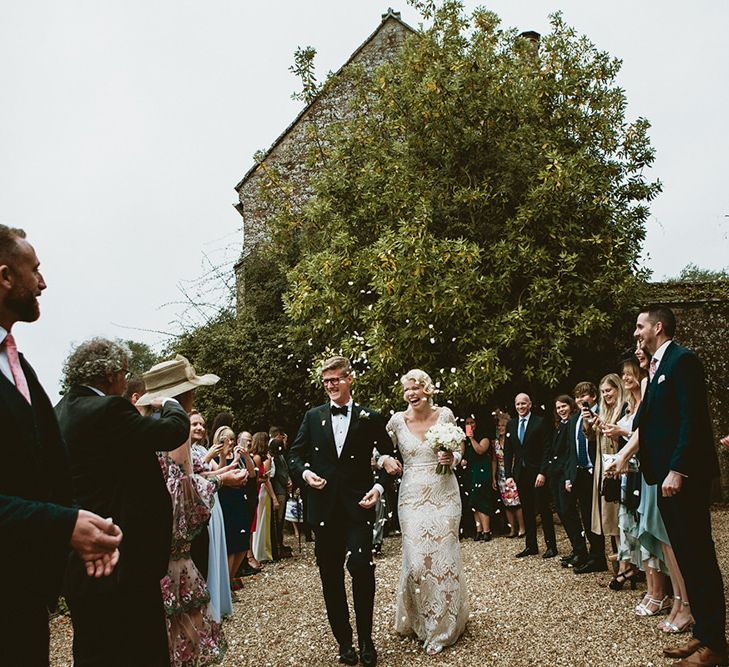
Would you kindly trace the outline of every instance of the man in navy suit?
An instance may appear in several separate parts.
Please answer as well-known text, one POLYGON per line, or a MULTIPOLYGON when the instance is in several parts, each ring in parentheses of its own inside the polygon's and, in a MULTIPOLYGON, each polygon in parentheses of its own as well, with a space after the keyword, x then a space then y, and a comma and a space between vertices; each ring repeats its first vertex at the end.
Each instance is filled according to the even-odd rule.
POLYGON ((17 321, 34 322, 40 317, 38 298, 46 287, 35 251, 26 240, 24 231, 0 225, 0 419, 4 426, 4 441, 7 446, 6 465, 0 466, 0 569, 3 574, 3 589, 7 602, 0 611, 0 644, 3 648, 0 662, 11 667, 48 665, 49 656, 48 606, 55 607, 68 554, 73 548, 82 564, 85 577, 109 575, 116 563, 121 534, 114 524, 93 513, 72 507, 71 481, 65 448, 50 401, 30 365, 18 351, 11 329, 17 321))
POLYGON ((508 484, 515 481, 522 504, 526 531, 526 544, 524 550, 515 555, 519 558, 539 554, 536 530, 536 512, 540 513, 542 521, 542 528, 547 548, 542 558, 549 558, 557 556, 556 539, 548 490, 545 485, 549 445, 552 438, 552 429, 545 419, 531 412, 532 402, 527 394, 521 393, 515 397, 515 407, 518 416, 507 424, 505 439, 505 473, 508 484))
POLYGON ((668 656, 682 659, 675 665, 722 665, 727 663, 725 628, 726 617, 722 578, 717 561, 711 530, 710 503, 711 480, 719 475, 718 459, 714 446, 703 366, 695 353, 673 342, 676 325, 675 316, 669 308, 659 306, 646 309, 638 315, 634 336, 652 356, 648 389, 637 414, 634 425, 639 431, 641 469, 647 483, 661 485, 658 506, 685 582, 695 623, 692 640, 681 648, 663 651, 668 656))
POLYGON ((345 559, 352 578, 352 589, 361 661, 363 665, 376 665, 377 655, 371 636, 375 588, 372 535, 375 518, 374 508, 383 490, 386 474, 378 471, 378 483, 374 484, 371 462, 374 447, 386 458, 385 470, 396 473, 400 464, 392 456, 393 446, 379 414, 354 402, 351 396, 352 368, 348 359, 338 356, 326 360, 321 367, 322 382, 330 401, 306 412, 289 454, 290 472, 308 485, 307 521, 313 526, 316 535, 315 550, 330 627, 339 645, 339 661, 350 666, 358 663, 358 657, 353 645, 353 635, 346 596, 343 567, 345 559))

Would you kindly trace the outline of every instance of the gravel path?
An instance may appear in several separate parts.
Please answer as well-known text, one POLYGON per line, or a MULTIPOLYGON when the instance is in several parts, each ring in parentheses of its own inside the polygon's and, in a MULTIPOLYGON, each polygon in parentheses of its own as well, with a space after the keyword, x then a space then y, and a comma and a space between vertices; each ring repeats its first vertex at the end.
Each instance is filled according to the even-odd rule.
MULTIPOLYGON (((658 618, 637 618, 632 611, 641 596, 640 590, 614 592, 606 587, 610 577, 607 573, 577 575, 560 567, 558 557, 546 561, 537 556, 516 560, 513 555, 522 548, 522 541, 498 538, 488 543, 461 542, 471 598, 471 616, 467 630, 457 644, 434 657, 426 656, 416 641, 398 636, 392 631, 395 595, 400 565, 400 540, 396 537, 386 538, 382 554, 377 560, 377 591, 374 636, 381 666, 432 665, 436 667, 488 666, 623 665, 632 667, 671 664, 661 656, 664 646, 684 643, 688 635, 667 637, 655 629, 658 618)), ((337 665, 336 645, 328 628, 313 551, 313 544, 304 544, 302 554, 275 564, 268 564, 259 576, 245 578, 244 589, 238 593, 234 616, 225 627, 230 649, 223 665, 266 667, 337 665)), ((72 632, 68 617, 59 617, 52 622, 52 666, 71 666, 70 647, 72 632)), ((713 513, 714 536, 725 583, 729 584, 729 508, 718 508, 713 513)), ((563 530, 558 526, 559 551, 563 554, 570 550, 563 530)))

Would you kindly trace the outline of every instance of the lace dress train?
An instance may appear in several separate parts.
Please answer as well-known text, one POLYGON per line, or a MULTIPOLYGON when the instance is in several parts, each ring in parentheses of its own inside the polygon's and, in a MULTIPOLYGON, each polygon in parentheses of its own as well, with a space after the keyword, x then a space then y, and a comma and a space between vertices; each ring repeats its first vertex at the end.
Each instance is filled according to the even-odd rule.
MULTIPOLYGON (((458 537, 461 514, 461 502, 457 480, 454 474, 436 474, 437 454, 409 431, 402 413, 396 413, 388 423, 387 429, 404 460, 403 475, 400 487, 398 511, 402 534, 402 567, 396 605, 395 631, 403 635, 415 634, 423 642, 426 649, 436 652, 444 647, 454 644, 464 631, 468 617, 468 598, 458 537)), ((438 421, 456 423, 452 412, 447 408, 441 408, 438 421)))

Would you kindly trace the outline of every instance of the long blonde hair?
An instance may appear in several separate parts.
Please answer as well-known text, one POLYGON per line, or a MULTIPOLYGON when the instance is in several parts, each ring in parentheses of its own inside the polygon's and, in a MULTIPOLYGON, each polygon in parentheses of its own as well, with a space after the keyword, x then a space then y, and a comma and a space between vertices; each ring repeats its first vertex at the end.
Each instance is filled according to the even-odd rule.
POLYGON ((603 400, 600 401, 599 414, 600 420, 604 423, 615 424, 620 418, 626 400, 621 378, 615 373, 610 373, 602 378, 599 384, 599 390, 602 390, 603 385, 608 384, 614 387, 617 391, 615 402, 613 406, 607 406, 603 400))

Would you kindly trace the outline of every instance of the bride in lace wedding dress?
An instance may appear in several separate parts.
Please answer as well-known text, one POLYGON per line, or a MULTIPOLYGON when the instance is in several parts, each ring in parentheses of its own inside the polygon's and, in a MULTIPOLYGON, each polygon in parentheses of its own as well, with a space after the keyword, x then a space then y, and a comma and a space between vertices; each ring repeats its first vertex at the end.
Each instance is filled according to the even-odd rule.
POLYGON ((459 543, 459 526, 461 514, 461 504, 457 479, 453 473, 436 474, 437 463, 452 465, 458 462, 459 454, 433 451, 424 441, 427 430, 437 423, 456 423, 451 409, 432 405, 433 382, 424 371, 412 370, 401 378, 408 409, 393 415, 387 426, 396 448, 401 453, 404 466, 400 488, 398 510, 402 533, 402 567, 397 597, 395 630, 402 635, 415 634, 424 644, 424 648, 430 656, 439 653, 444 647, 454 644, 464 631, 468 617, 468 599, 459 543))

